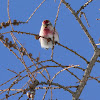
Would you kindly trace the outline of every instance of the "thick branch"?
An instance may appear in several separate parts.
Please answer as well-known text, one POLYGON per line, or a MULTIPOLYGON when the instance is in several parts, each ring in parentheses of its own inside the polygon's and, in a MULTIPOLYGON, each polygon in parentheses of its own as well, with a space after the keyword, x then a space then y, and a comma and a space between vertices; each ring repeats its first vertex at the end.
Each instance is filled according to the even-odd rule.
POLYGON ((90 62, 87 67, 87 69, 86 69, 83 77, 79 85, 79 86, 76 91, 74 95, 73 96, 73 100, 78 100, 79 97, 87 82, 91 72, 94 65, 97 60, 97 59, 100 54, 100 50, 98 48, 94 53, 93 57, 91 58, 90 62))
POLYGON ((94 49, 94 54, 90 61, 90 62, 87 67, 87 69, 86 69, 83 77, 79 85, 79 86, 73 96, 73 100, 78 100, 79 97, 87 82, 91 72, 94 65, 97 60, 98 56, 99 58, 100 52, 100 51, 97 47, 93 39, 84 25, 80 19, 77 15, 77 13, 75 13, 75 12, 65 0, 62 0, 62 4, 63 2, 64 4, 71 12, 79 23, 81 27, 87 36, 90 41, 90 42, 92 45, 94 49))
POLYGON ((95 51, 97 47, 93 39, 86 28, 83 24, 82 22, 75 12, 65 0, 62 0, 62 3, 66 4, 65 5, 71 12, 79 23, 81 27, 87 36, 89 38, 90 42, 92 45, 95 51))

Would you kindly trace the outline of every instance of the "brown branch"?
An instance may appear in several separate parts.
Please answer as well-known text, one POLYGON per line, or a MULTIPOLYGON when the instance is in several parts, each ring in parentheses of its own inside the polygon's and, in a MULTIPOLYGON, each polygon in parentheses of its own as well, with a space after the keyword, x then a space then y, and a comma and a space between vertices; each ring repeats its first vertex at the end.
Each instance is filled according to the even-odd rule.
MULTIPOLYGON (((71 49, 66 46, 63 45, 59 43, 57 43, 58 45, 63 47, 67 49, 75 54, 81 58, 88 64, 89 62, 85 59, 87 58, 85 58, 77 53, 77 52, 71 49)), ((9 31, 11 32, 0 33, 3 34, 13 32, 17 33, 20 34, 18 33, 30 35, 39 36, 37 34, 30 33, 18 31, 9 31)), ((46 39, 48 39, 42 36, 39 37, 41 37, 46 39)), ((48 60, 46 61, 50 61, 52 60, 48 60)), ((45 60, 44 62, 46 62, 45 60)), ((51 39, 51 41, 52 41, 52 40, 51 39)))
POLYGON ((88 7, 86 6, 90 4, 88 3, 90 3, 94 0, 90 0, 88 1, 82 6, 80 8, 76 13, 76 15, 78 15, 80 11, 86 7, 88 7))
POLYGON ((50 75, 47 69, 45 67, 45 70, 47 74, 49 81, 51 79, 50 76, 50 75))
POLYGON ((11 20, 6 21, 8 22, 2 22, 0 28, 1 29, 4 27, 5 28, 9 26, 10 24, 17 25, 17 26, 21 24, 25 24, 26 22, 19 21, 15 20, 14 19, 12 23, 11 20))
MULTIPOLYGON (((41 89, 62 89, 59 87, 37 87, 35 88, 36 90, 41 89)), ((79 86, 66 86, 66 88, 77 88, 79 86)), ((18 90, 20 90, 19 88, 18 90)), ((2 89, 1 91, 3 91, 2 89)))
POLYGON ((71 66, 70 66, 61 70, 55 74, 51 80, 49 81, 52 82, 53 81, 55 77, 63 71, 67 70, 70 74, 74 76, 80 81, 80 79, 74 74, 67 69, 77 66, 80 66, 78 65, 73 65, 71 66))
POLYGON ((81 81, 80 82, 79 86, 73 96, 73 100, 77 100, 79 97, 86 84, 89 77, 92 69, 100 53, 100 50, 96 50, 98 51, 94 52, 94 54, 90 61, 90 62, 87 67, 87 69, 86 69, 83 77, 81 81))
POLYGON ((78 80, 80 81, 80 79, 72 72, 67 69, 66 69, 68 72, 78 80))
POLYGON ((86 58, 85 58, 77 53, 77 52, 71 49, 66 46, 63 45, 59 43, 57 43, 58 45, 63 47, 67 49, 75 54, 81 58, 88 64, 90 63, 86 60, 86 58))
POLYGON ((39 83, 39 85, 52 85, 57 86, 71 93, 71 94, 75 93, 69 89, 68 88, 57 83, 49 82, 51 83, 47 82, 48 83, 44 82, 40 82, 42 83, 39 83))
POLYGON ((97 48, 97 47, 93 39, 84 25, 80 19, 75 12, 65 0, 62 0, 62 4, 63 2, 64 4, 70 11, 74 16, 79 23, 81 27, 85 33, 89 40, 95 51, 97 48))
POLYGON ((83 24, 79 17, 77 16, 75 12, 65 0, 62 0, 62 1, 64 4, 71 12, 79 23, 85 33, 89 39, 91 44, 92 44, 93 47, 95 51, 94 50, 94 54, 90 61, 90 62, 87 67, 87 69, 86 69, 83 77, 81 81, 83 82, 80 82, 79 86, 73 96, 73 100, 78 100, 79 97, 84 88, 89 77, 92 69, 94 65, 97 60, 98 56, 99 58, 100 52, 100 51, 97 47, 93 39, 86 28, 83 24))
POLYGON ((53 55, 54 45, 54 36, 56 29, 55 30, 57 19, 58 19, 59 11, 62 1, 60 0, 60 2, 58 8, 56 17, 54 27, 53 40, 53 44, 51 56, 51 59, 53 59, 53 55))
POLYGON ((35 10, 32 14, 28 19, 26 22, 27 23, 32 17, 37 10, 39 7, 40 9, 40 6, 47 0, 43 0, 40 4, 35 10))
MULTIPOLYGON (((23 62, 21 58, 18 57, 16 53, 12 50, 9 48, 11 47, 9 47, 6 45, 5 45, 4 40, 5 39, 0 39, 0 40, 9 50, 20 60, 22 64, 24 64, 24 65, 27 69, 26 70, 28 73, 29 77, 31 78, 31 75, 30 77, 29 72, 33 77, 34 79, 34 77, 30 71, 25 64, 25 63, 26 62, 23 62)), ((31 79, 31 80, 32 80, 33 79, 31 79)))
MULTIPOLYGON (((16 39, 18 43, 24 48, 14 35, 12 32, 10 33, 17 48, 21 57, 21 61, 20 59, 21 62, 24 66, 27 72, 29 77, 30 77, 31 81, 32 81, 32 79, 30 76, 30 73, 34 79, 35 79, 35 78, 27 67, 23 58, 23 55, 22 55, 18 46, 16 42, 16 39)), ((12 30, 13 31, 14 31, 13 27, 11 23, 11 20, 9 10, 9 0, 8 1, 7 7, 8 5, 7 10, 9 19, 12 30)), ((27 52, 26 51, 26 53, 27 53, 27 52)), ((29 58, 30 58, 30 57, 29 56, 29 58)))
POLYGON ((46 89, 45 93, 42 100, 45 100, 46 95, 48 91, 48 89, 46 89))
MULTIPOLYGON (((17 76, 21 76, 19 75, 24 72, 25 71, 27 71, 25 69, 23 70, 17 74, 16 72, 17 75, 14 77, 8 80, 2 84, 1 83, 0 87, 5 84, 12 80, 13 79, 19 77, 17 76)), ((30 68, 34 65, 32 65, 27 68, 30 68)), ((28 76, 28 75, 27 74, 27 76, 28 76)))
POLYGON ((96 20, 100 20, 100 19, 96 19, 96 20))
POLYGON ((100 82, 97 78, 100 78, 100 76, 96 77, 93 77, 91 75, 89 80, 93 80, 93 79, 97 81, 99 84, 100 82))
MULTIPOLYGON (((97 81, 99 84, 100 82, 97 78, 100 78, 100 76, 96 77, 89 76, 88 80, 93 80, 93 79, 97 81)), ((80 82, 75 82, 78 83, 83 81, 78 81, 80 82)), ((84 81, 86 81, 85 79, 84 81)))
POLYGON ((96 61, 100 63, 100 60, 98 60, 96 61))
POLYGON ((82 13, 84 17, 89 28, 90 26, 86 17, 85 13, 84 12, 80 12, 79 18, 81 18, 82 13))
POLYGON ((86 70, 80 67, 72 67, 75 68, 80 69, 80 70, 84 71, 86 70))

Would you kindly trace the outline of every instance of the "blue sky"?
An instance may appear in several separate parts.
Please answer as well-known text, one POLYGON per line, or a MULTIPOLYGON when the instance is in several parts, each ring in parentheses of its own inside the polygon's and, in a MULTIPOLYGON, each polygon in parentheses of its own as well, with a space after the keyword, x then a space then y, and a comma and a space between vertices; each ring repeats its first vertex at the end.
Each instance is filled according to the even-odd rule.
MULTIPOLYGON (((57 32, 58 30, 60 41, 60 43, 74 50, 78 53, 83 56, 89 61, 93 55, 93 49, 86 35, 85 34, 77 21, 67 8, 66 8, 64 4, 61 4, 61 5, 57 22, 56 27, 57 32)), ((60 0, 56 0, 56 2, 53 1, 55 0, 46 0, 42 5, 35 13, 32 17, 27 24, 22 24, 18 26, 13 26, 14 30, 33 33, 38 34, 39 33, 42 21, 46 19, 49 19, 53 25, 56 17, 58 6, 60 2, 60 0)), ((0 80, 0 84, 15 76, 15 74, 11 72, 8 71, 7 68, 19 72, 24 69, 24 67, 20 61, 0 42, 0 76, 1 74, 0 80)), ((12 21, 15 19, 19 21, 26 21, 34 11, 38 5, 43 1, 41 0, 14 0, 10 0, 10 9, 9 7, 10 12, 10 16, 12 21)), ((90 27, 88 27, 86 21, 82 15, 81 19, 82 21, 88 30, 90 34, 94 39, 95 43, 99 43, 100 33, 100 21, 95 20, 100 17, 100 1, 95 1, 95 0, 89 4, 86 8, 82 10, 86 15, 87 18, 90 25, 90 27)), ((51 55, 51 49, 48 50, 42 49, 38 40, 35 40, 34 36, 25 34, 23 35, 15 33, 14 34, 18 40, 22 43, 25 48, 27 49, 28 53, 32 53, 34 58, 38 57, 40 52, 40 61, 50 59, 51 55)), ((69 51, 57 45, 54 50, 54 60, 62 64, 63 65, 77 65, 79 64, 81 68, 86 68, 87 66, 86 62, 84 61, 76 55, 69 51)), ((100 89, 100 85, 97 81, 93 80, 89 80, 82 93, 80 97, 81 100, 98 100, 100 97, 100 93, 99 95, 100 89)), ((66 71, 65 71, 61 73, 54 79, 54 81, 52 82, 58 83, 65 86, 76 85, 78 85, 77 80, 71 75, 66 71)), ((0 23, 3 22, 7 22, 8 20, 7 7, 7 0, 0 0, 0 23)), ((70 95, 67 91, 61 90, 55 90, 57 89, 53 90, 53 99, 64 100, 71 100, 72 98, 71 93, 70 95)), ((70 1, 72 0, 66 0, 76 12, 87 0, 81 1, 83 0, 76 0, 70 1)), ((92 71, 91 76, 95 77, 100 76, 100 71, 99 73, 100 68, 100 64, 96 63, 92 71)), ((35 100, 42 100, 42 98, 45 92, 45 90, 37 90, 36 93, 35 100)), ((73 68, 69 70, 71 71, 81 79, 84 73, 80 70, 73 68)), ((49 72, 52 78, 57 72, 61 70, 61 68, 48 68, 49 72)), ((26 78, 20 82, 13 88, 22 88, 20 87, 24 85, 22 84, 26 82, 30 79, 26 78)), ((11 27, 10 26, 6 28, 1 28, 0 33, 11 31, 11 27)), ((32 65, 32 64, 29 59, 25 56, 24 59, 26 61, 26 65, 28 66, 32 65)), ((5 85, 1 87, 0 88, 1 89, 7 89, 14 80, 5 85)), ((36 78, 40 81, 46 81, 40 74, 36 78)), ((50 99, 50 90, 49 90, 46 97, 46 100, 50 99)), ((5 34, 5 39, 7 37, 12 41, 10 34, 5 34)), ((17 100, 16 97, 12 96, 9 100, 17 100)), ((25 94, 21 100, 25 100, 27 97, 25 94)), ((43 64, 46 65, 53 65, 53 63, 47 63, 43 64)), ((4 97, 5 94, 1 94, 3 95, 0 95, 0 99, 4 97)), ((19 55, 17 51, 15 49, 15 52, 19 55)), ((26 74, 26 71, 25 73, 22 74, 26 74)))

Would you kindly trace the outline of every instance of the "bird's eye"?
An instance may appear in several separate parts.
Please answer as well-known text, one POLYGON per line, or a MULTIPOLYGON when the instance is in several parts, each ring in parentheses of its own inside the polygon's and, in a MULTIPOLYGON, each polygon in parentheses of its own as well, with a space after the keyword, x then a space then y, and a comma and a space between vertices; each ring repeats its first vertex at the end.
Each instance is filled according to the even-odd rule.
POLYGON ((45 25, 49 26, 47 25, 53 25, 51 23, 49 23, 45 25))
POLYGON ((46 24, 47 26, 51 24, 46 24))

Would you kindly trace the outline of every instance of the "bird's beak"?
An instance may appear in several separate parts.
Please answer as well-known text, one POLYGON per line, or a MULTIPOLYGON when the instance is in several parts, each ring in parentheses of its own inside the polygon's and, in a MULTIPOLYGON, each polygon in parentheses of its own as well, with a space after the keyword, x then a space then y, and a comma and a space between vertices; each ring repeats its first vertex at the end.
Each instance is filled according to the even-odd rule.
POLYGON ((45 28, 47 28, 47 26, 49 25, 45 24, 45 28))
POLYGON ((48 24, 46 24, 42 25, 46 28, 48 27, 48 24))

